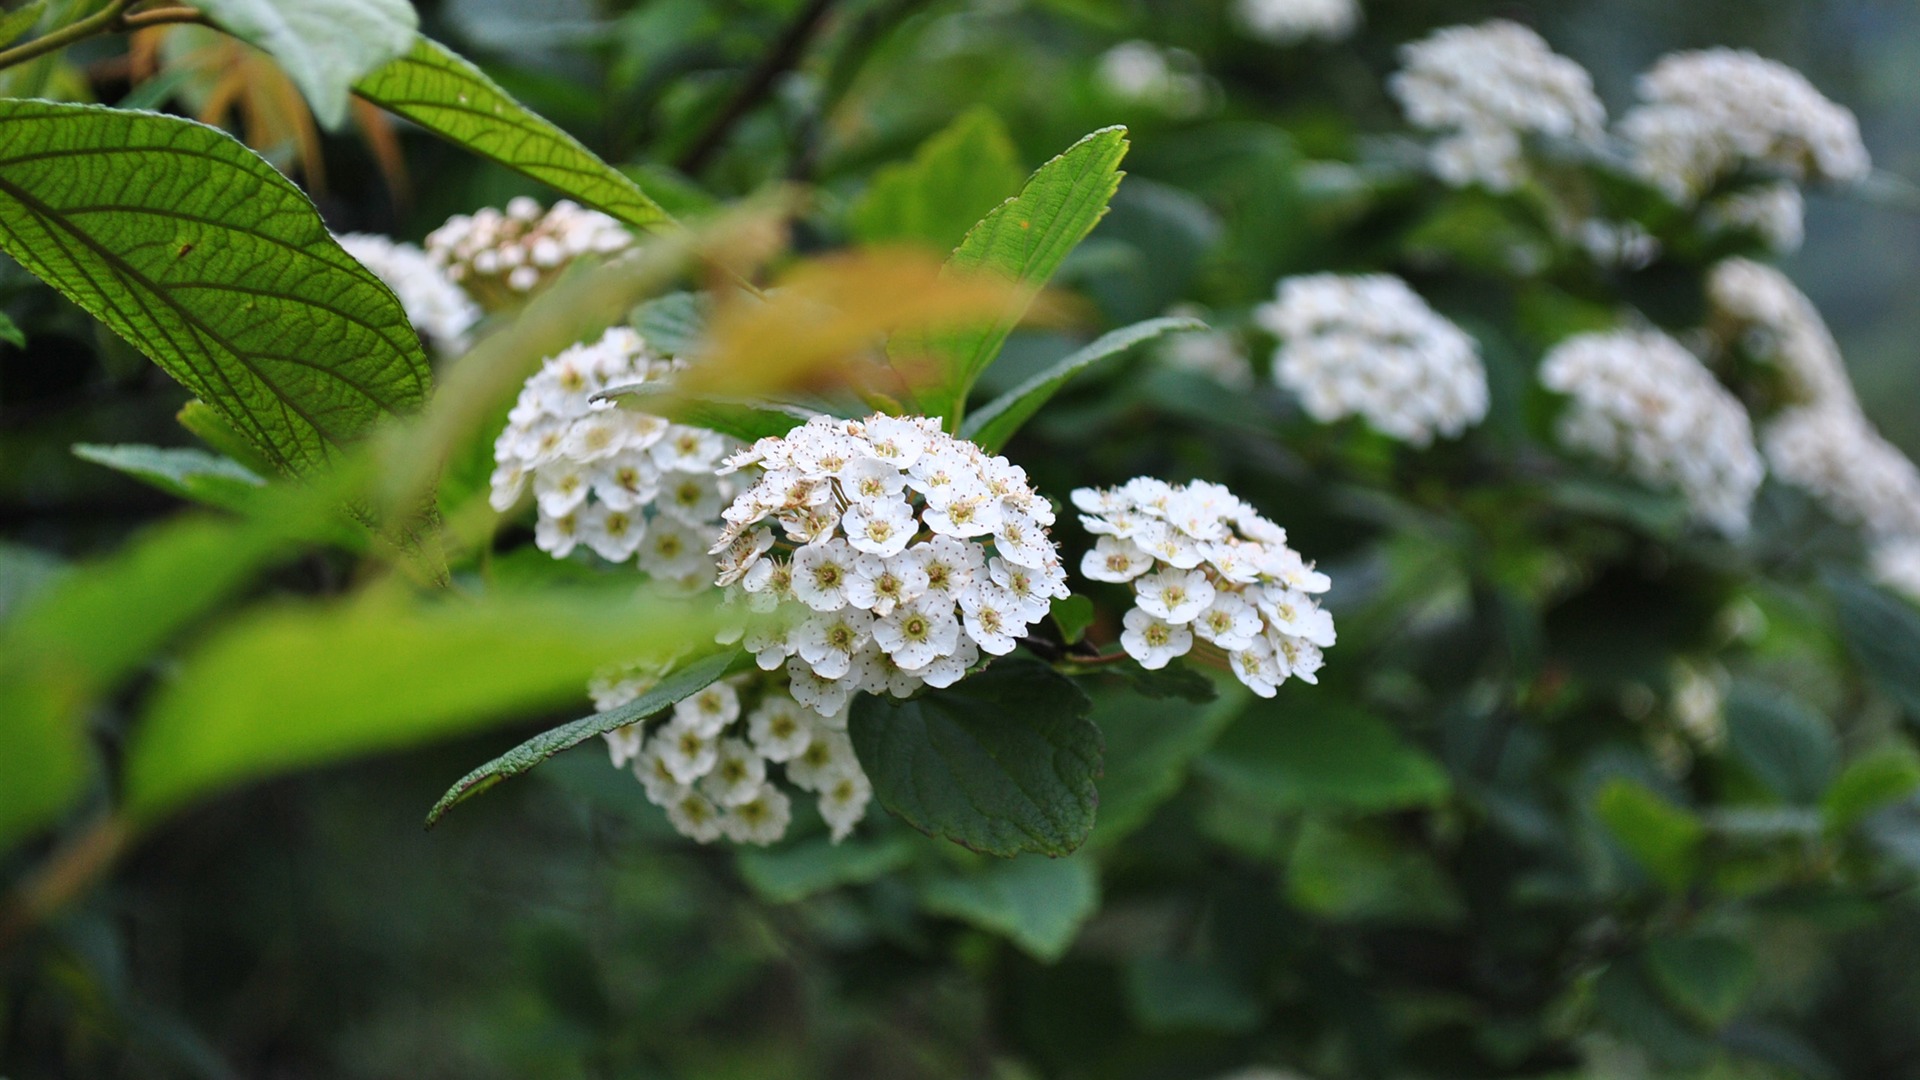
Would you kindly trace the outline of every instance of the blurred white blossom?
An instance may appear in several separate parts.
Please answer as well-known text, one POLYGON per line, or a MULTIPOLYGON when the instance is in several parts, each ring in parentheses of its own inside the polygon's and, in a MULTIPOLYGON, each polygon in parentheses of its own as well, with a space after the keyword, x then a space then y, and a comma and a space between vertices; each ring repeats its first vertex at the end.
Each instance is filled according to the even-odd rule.
POLYGON ((1448 27, 1401 49, 1402 68, 1393 75, 1388 85, 1413 125, 1443 135, 1431 150, 1431 165, 1444 182, 1458 187, 1477 183, 1499 191, 1514 189, 1523 177, 1524 137, 1534 135, 1598 144, 1603 134, 1606 110, 1593 91, 1591 77, 1577 62, 1555 53, 1536 32, 1510 21, 1494 20, 1480 25, 1448 27))
POLYGON ((1545 358, 1539 375, 1545 387, 1572 398, 1559 420, 1558 434, 1564 445, 1618 465, 1651 487, 1677 490, 1687 501, 1695 517, 1732 536, 1747 529, 1751 501, 1765 474, 1745 409, 1687 349, 1671 338, 1654 330, 1580 334, 1559 344, 1545 358))
POLYGON ((1920 603, 1920 536, 1910 536, 1879 544, 1870 552, 1870 570, 1876 581, 1920 603))
POLYGON ((1779 269, 1740 257, 1718 262, 1708 277, 1708 296, 1715 315, 1752 357, 1780 369, 1788 401, 1803 404, 1852 404, 1856 399, 1836 341, 1813 303, 1779 269))
POLYGON ((1800 72, 1747 51, 1719 48, 1666 55, 1638 79, 1641 103, 1622 118, 1618 129, 1637 173, 1687 207, 1703 200, 1701 223, 1714 231, 1754 231, 1772 251, 1796 251, 1804 237, 1804 204, 1798 185, 1809 181, 1852 182, 1866 177, 1871 160, 1852 111, 1825 98, 1800 72), (1749 169, 1776 175, 1779 180, 1724 192, 1716 190, 1726 181, 1749 169))
POLYGON ((1143 40, 1130 40, 1114 46, 1101 55, 1096 66, 1096 81, 1106 93, 1121 100, 1148 105, 1179 117, 1195 116, 1205 108, 1212 86, 1202 71, 1198 57, 1186 50, 1160 46, 1143 40))
POLYGON ((1298 396, 1309 414, 1323 423, 1359 414, 1375 429, 1400 440, 1425 447, 1436 435, 1455 436, 1485 417, 1488 405, 1486 374, 1473 339, 1433 310, 1399 278, 1386 275, 1349 276, 1322 274, 1284 279, 1278 285, 1276 299, 1256 309, 1255 321, 1281 340, 1274 358, 1275 379, 1298 396))
POLYGON ((1234 12, 1239 23, 1254 37, 1276 45, 1293 45, 1309 40, 1341 41, 1352 35, 1361 20, 1362 13, 1357 0, 1236 0, 1234 12))
POLYGON ((471 215, 455 215, 426 237, 426 254, 453 280, 489 310, 498 309, 548 283, 576 258, 588 254, 611 254, 632 245, 632 235, 612 217, 563 199, 544 212, 536 200, 523 196, 510 200, 504 212, 486 207, 471 215))
POLYGON ((1884 542, 1920 537, 1920 472, 1908 458, 1876 432, 1857 406, 1850 401, 1800 406, 1780 414, 1765 428, 1763 440, 1767 458, 1778 478, 1812 494, 1838 519, 1862 527, 1873 537, 1884 542))
POLYGON ((1290 676, 1316 683, 1324 649, 1336 643, 1333 619, 1316 601, 1331 583, 1286 544, 1286 532, 1220 485, 1197 481, 1180 487, 1142 476, 1113 489, 1080 488, 1071 494, 1085 528, 1099 539, 1081 561, 1081 574, 1094 581, 1128 583, 1136 601, 1123 618, 1122 648, 1145 668, 1158 669, 1193 650, 1196 638, 1225 657, 1237 678, 1259 695, 1270 698, 1290 676))
POLYGON ((411 323, 434 351, 444 357, 464 353, 470 344, 468 334, 481 317, 479 306, 419 247, 374 234, 352 233, 335 237, 344 249, 394 291, 411 323))

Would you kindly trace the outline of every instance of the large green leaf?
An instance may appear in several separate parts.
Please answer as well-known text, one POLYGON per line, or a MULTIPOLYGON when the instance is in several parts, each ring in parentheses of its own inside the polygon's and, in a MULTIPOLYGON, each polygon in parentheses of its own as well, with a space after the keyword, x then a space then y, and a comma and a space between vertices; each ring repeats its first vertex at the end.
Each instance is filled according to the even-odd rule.
POLYGON ((1839 744, 1826 720, 1792 697, 1771 688, 1737 684, 1726 703, 1728 746, 1759 780, 1783 800, 1804 805, 1819 801, 1833 775, 1839 755, 1839 744))
POLYGON ((267 775, 421 741, 578 699, 593 672, 615 662, 666 654, 706 623, 695 608, 602 591, 574 596, 503 594, 466 602, 419 602, 376 594, 338 605, 272 606, 230 623, 182 663, 178 676, 162 689, 130 741, 126 769, 126 805, 131 814, 149 820, 220 788, 267 775))
POLYGON ((346 118, 349 93, 355 81, 387 62, 406 54, 417 36, 417 16, 409 0, 196 0, 196 4, 217 26, 268 52, 301 90, 319 121, 330 129, 340 128, 346 118))
POLYGON ((1847 828, 1879 809, 1912 796, 1920 787, 1920 756, 1905 744, 1893 744, 1870 752, 1849 763, 1826 792, 1822 802, 1822 810, 1829 826, 1838 829, 1847 828))
POLYGON ((701 690, 735 668, 742 654, 737 650, 704 657, 667 676, 656 686, 620 708, 597 713, 548 730, 470 772, 454 784, 429 811, 425 823, 431 828, 453 807, 503 781, 526 772, 556 754, 591 738, 646 719, 701 690))
POLYGON ((1655 983, 1671 1003, 1709 1027, 1718 1027, 1729 1021, 1749 994, 1757 970, 1753 951, 1739 941, 1716 934, 1687 934, 1650 941, 1646 952, 1647 968, 1655 983))
POLYGON ((214 128, 167 116, 40 101, 0 100, 0 247, 145 353, 203 400, 213 405, 275 464, 291 473, 313 470, 384 415, 409 411, 424 400, 431 375, 418 340, 394 294, 336 243, 305 196, 265 161, 214 128))
POLYGON ((1428 852, 1397 837, 1389 829, 1358 823, 1342 824, 1312 816, 1301 827, 1287 865, 1286 894, 1291 904, 1331 919, 1411 924, 1444 925, 1459 922, 1467 912, 1453 884, 1428 852))
POLYGON ((129 475, 178 497, 225 509, 238 509, 249 505, 265 482, 261 477, 231 459, 203 451, 183 448, 163 448, 134 444, 108 445, 76 444, 72 450, 77 457, 129 475))
POLYGON ((1825 576, 1826 585, 1835 602, 1841 631, 1850 649, 1869 674, 1904 708, 1910 719, 1920 723, 1920 611, 1885 590, 1853 576, 1835 573, 1825 576))
POLYGON ((1067 858, 1053 859, 1021 858, 980 867, 971 873, 943 875, 922 882, 919 891, 921 906, 929 911, 960 918, 990 932, 1005 936, 1037 959, 1049 963, 1063 955, 1085 922, 1099 906, 1098 868, 1090 855, 1084 853, 1067 858))
POLYGON ((1444 770, 1427 755, 1403 741, 1392 728, 1376 716, 1330 697, 1320 688, 1305 686, 1284 689, 1279 697, 1250 706, 1199 765, 1205 776, 1246 798, 1282 810, 1345 809, 1379 811, 1434 804, 1447 796, 1450 784, 1444 770))
POLYGON ((822 836, 786 843, 764 850, 742 850, 735 859, 742 877, 762 898, 775 903, 792 903, 840 886, 863 884, 875 881, 907 865, 928 842, 913 833, 897 829, 890 834, 877 838, 862 837, 837 844, 822 836))
MULTIPOLYGON (((1093 132, 1036 171, 1016 196, 996 208, 969 231, 946 265, 951 274, 994 274, 1026 286, 1029 298, 1047 283, 1068 255, 1102 218, 1122 176, 1117 167, 1127 150, 1126 128, 1116 126, 1093 132)), ((965 333, 939 335, 927 342, 901 340, 895 351, 904 352, 923 346, 938 362, 941 382, 922 396, 927 414, 955 418, 963 411, 966 395, 982 371, 996 358, 1013 328, 1025 316, 1030 300, 1010 305, 1000 318, 965 333)))
POLYGON ((1675 805, 1629 778, 1613 777, 1596 794, 1595 812, 1618 842, 1659 880, 1675 889, 1685 884, 1695 872, 1698 852, 1705 836, 1705 827, 1692 811, 1675 805))
POLYGON ((917 829, 990 854, 1010 856, 1027 850, 1062 856, 1080 846, 1092 828, 1097 797, 1093 783, 1101 769, 1102 741, 1099 730, 1085 718, 1091 703, 1072 681, 1035 662, 1004 661, 949 688, 904 701, 863 695, 854 706, 849 727, 855 747, 882 805, 917 829))
POLYGON ((1223 678, 1220 696, 1205 705, 1196 705, 1180 700, 1155 699, 1128 692, 1107 692, 1096 697, 1092 716, 1103 734, 1105 749, 1099 820, 1091 842, 1102 848, 1113 846, 1147 821, 1154 810, 1179 791, 1194 760, 1207 750, 1250 701, 1253 695, 1237 682, 1223 678))
POLYGON ((431 39, 419 37, 407 54, 364 77, 354 88, 362 97, 484 157, 551 186, 630 225, 643 228, 670 222, 670 216, 628 177, 593 154, 576 139, 514 99, 473 64, 431 39))
POLYGON ((1018 191, 1024 175, 1016 150, 1002 123, 992 111, 981 106, 963 114, 917 149, 911 161, 892 164, 877 170, 870 185, 849 212, 849 224, 856 238, 869 243, 901 242, 922 244, 944 255, 953 250, 972 225, 1018 191))
POLYGON ((74 683, 58 671, 46 669, 22 654, 0 655, 0 730, 5 732, 5 747, 0 759, 0 841, 0 856, 29 834, 53 822, 77 800, 84 782, 87 765, 81 698, 74 683))
POLYGON ((989 451, 998 451, 1016 431, 1072 378, 1095 363, 1122 354, 1139 344, 1170 332, 1206 329, 1206 324, 1188 317, 1165 317, 1147 320, 1110 332, 1025 380, 969 416, 963 426, 962 434, 989 451))

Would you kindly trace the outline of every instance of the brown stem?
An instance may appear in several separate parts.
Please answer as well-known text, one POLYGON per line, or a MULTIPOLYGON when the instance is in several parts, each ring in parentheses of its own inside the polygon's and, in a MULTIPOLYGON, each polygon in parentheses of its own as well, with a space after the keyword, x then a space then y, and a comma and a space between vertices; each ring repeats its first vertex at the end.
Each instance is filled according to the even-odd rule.
POLYGON ((91 886, 111 865, 126 845, 130 832, 125 820, 110 813, 101 816, 82 833, 57 849, 37 873, 22 886, 0 911, 0 954, 4 952, 20 935, 69 903, 91 886))

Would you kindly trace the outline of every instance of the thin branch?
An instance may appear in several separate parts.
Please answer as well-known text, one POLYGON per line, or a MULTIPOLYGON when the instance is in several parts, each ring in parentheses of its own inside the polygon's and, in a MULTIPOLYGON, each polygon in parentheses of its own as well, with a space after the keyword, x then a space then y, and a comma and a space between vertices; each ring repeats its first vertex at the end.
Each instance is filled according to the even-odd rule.
POLYGON ((771 93, 781 76, 795 67, 808 44, 820 28, 835 0, 810 0, 732 98, 675 164, 681 172, 692 175, 701 171, 721 148, 736 126, 771 93))
POLYGON ((162 25, 185 23, 211 25, 204 12, 192 7, 182 6, 173 6, 129 14, 121 20, 120 27, 129 31, 162 25))
POLYGON ((101 11, 18 46, 0 52, 0 69, 8 68, 60 49, 91 36, 113 31, 120 23, 126 10, 136 0, 112 0, 101 11))
POLYGON ((114 814, 104 814, 81 833, 56 850, 0 911, 0 953, 25 932, 61 909, 85 892, 109 869, 126 846, 130 833, 126 820, 114 814))

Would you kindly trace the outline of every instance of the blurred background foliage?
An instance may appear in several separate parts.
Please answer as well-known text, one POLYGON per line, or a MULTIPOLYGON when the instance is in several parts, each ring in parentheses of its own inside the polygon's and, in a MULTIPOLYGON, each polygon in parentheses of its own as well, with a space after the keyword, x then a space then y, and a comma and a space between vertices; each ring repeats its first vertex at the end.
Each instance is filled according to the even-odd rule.
MULTIPOLYGON (((1792 526, 1803 509, 1770 487, 1761 502, 1766 542, 1744 555, 1679 540, 1671 502, 1602 483, 1544 492, 1459 445, 1416 457, 1355 429, 1317 429, 1262 378, 1248 391, 1143 361, 1070 390, 1008 449, 1047 493, 1144 474, 1219 478, 1275 518, 1334 575, 1342 638, 1318 689, 1291 684, 1270 704, 1230 694, 1203 709, 1103 690, 1108 769, 1093 841, 1073 858, 989 864, 874 815, 857 840, 742 854, 687 846, 594 747, 567 754, 421 833, 418 819, 453 777, 569 711, 491 735, 263 784, 186 813, 135 849, 102 888, 0 954, 0 1074, 10 1077, 1245 1077, 1535 1076, 1920 1077, 1920 812, 1878 804, 1916 769, 1899 733, 1916 718, 1912 611, 1855 604, 1853 639, 1881 640, 1885 691, 1852 677, 1835 612, 1809 590, 1825 534, 1792 526), (1709 661, 1731 672, 1723 731, 1709 738, 1682 723, 1675 699, 1709 661)), ((1501 255, 1529 226, 1490 200, 1413 183, 1360 190, 1317 162, 1363 160, 1402 125, 1382 85, 1399 44, 1448 24, 1514 17, 1587 66, 1616 110, 1630 100, 1632 76, 1671 48, 1742 45, 1794 66, 1858 114, 1880 170, 1920 178, 1920 8, 1890 0, 1366 1, 1366 27, 1348 43, 1279 49, 1247 38, 1213 0, 799 0, 451 0, 422 6, 423 25, 684 214, 788 180, 814 186, 797 245, 823 251, 859 235, 863 192, 962 112, 985 107, 1007 125, 1019 175, 1093 127, 1126 122, 1135 145, 1112 214, 1061 274, 1102 326, 1149 318, 1187 301, 1234 325, 1287 273, 1391 267, 1483 341, 1496 405, 1478 440, 1520 452, 1534 426, 1524 367, 1549 343, 1597 316, 1578 296, 1513 287, 1501 255), (1122 98, 1098 76, 1103 54, 1134 38, 1188 51, 1184 98, 1122 98), (749 109, 733 108, 792 33, 795 49, 749 109)), ((71 454, 74 443, 188 443, 173 419, 185 391, 9 263, 0 298, 33 347, 0 346, 0 613, 67 561, 107 550, 178 504, 71 454)), ((172 109, 224 123, 306 184, 334 229, 418 238, 450 215, 542 190, 366 111, 343 136, 321 136, 253 60, 215 57, 177 28, 8 73, 8 90, 172 109)), ((1920 213, 1898 184, 1880 199, 1810 193, 1806 247, 1783 263, 1833 324, 1868 412, 1892 441, 1918 454, 1920 213)), ((1004 388, 1065 349, 1060 329, 1019 334, 986 389, 1004 388)), ((1627 284, 1653 318, 1684 326, 1698 301, 1676 277, 1627 284)), ((340 565, 315 555, 279 570, 272 590, 337 590, 340 565)), ((108 707, 89 719, 112 769, 128 715, 108 707)), ((46 850, 8 855, 9 879, 46 850)))

